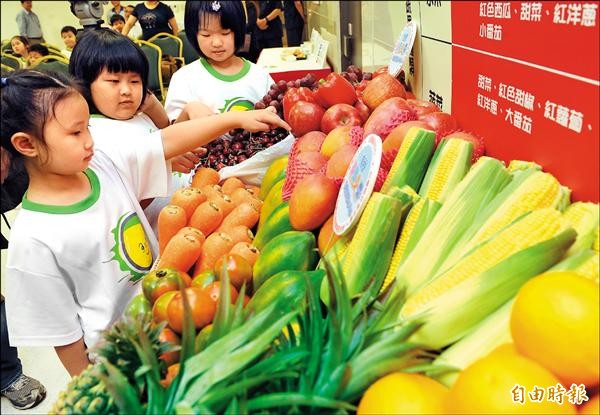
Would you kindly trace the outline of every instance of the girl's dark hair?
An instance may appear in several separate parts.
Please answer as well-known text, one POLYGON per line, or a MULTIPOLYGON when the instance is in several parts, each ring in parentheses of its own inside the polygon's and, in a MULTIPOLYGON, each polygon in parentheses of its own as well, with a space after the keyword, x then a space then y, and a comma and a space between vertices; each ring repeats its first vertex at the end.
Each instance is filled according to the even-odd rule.
POLYGON ((75 27, 71 26, 64 26, 61 30, 60 32, 61 34, 70 32, 74 34, 75 35, 77 35, 77 30, 75 27))
POLYGON ((127 37, 109 28, 102 28, 94 30, 85 31, 74 48, 70 58, 69 71, 71 75, 81 82, 83 89, 83 94, 90 108, 90 114, 100 114, 94 103, 91 94, 91 85, 105 68, 110 73, 132 72, 140 75, 143 87, 142 104, 147 94, 149 66, 146 56, 138 45, 127 37))
POLYGON ((237 51, 243 46, 244 42, 246 26, 245 15, 241 1, 214 1, 210 0, 198 1, 190 1, 186 1, 184 23, 186 35, 189 41, 200 56, 205 57, 200 49, 197 37, 201 23, 207 22, 209 15, 217 16, 220 20, 221 26, 225 29, 233 30, 234 36, 234 40, 235 50, 237 51))
POLYGON ((0 144, 14 156, 22 156, 12 145, 11 138, 15 133, 21 132, 28 133, 44 144, 43 132, 46 122, 54 116, 54 110, 58 102, 70 95, 79 92, 79 86, 69 77, 59 73, 49 72, 39 72, 34 70, 24 69, 11 72, 2 78, 0 97, 1 101, 0 112, 0 144))
POLYGON ((15 39, 19 39, 24 45, 28 50, 30 50, 29 49, 31 45, 27 38, 23 36, 19 35, 16 35, 11 38, 11 42, 15 39))

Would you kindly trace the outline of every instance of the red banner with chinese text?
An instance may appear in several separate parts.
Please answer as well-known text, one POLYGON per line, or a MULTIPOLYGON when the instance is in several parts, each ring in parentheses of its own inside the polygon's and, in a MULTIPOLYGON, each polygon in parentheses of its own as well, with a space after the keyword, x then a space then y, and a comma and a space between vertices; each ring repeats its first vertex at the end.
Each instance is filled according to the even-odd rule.
POLYGON ((484 136, 488 154, 508 163, 512 159, 535 161, 573 191, 572 199, 599 202, 599 123, 598 104, 600 100, 599 87, 582 81, 508 60, 453 46, 452 61, 452 112, 459 121, 461 127, 484 136))
POLYGON ((452 20, 452 43, 511 57, 595 80, 599 79, 600 60, 599 49, 599 1, 514 1, 510 2, 494 1, 453 1, 451 6, 452 20))

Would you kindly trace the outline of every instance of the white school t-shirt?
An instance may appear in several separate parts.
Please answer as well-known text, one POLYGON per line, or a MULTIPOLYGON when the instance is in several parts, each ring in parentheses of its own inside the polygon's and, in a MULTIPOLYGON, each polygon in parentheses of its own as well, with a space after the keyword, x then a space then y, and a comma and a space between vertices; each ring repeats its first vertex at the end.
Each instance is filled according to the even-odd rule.
POLYGON ((6 270, 6 308, 10 342, 11 346, 57 346, 70 344, 82 337, 88 347, 94 346, 99 339, 101 331, 107 328, 120 317, 130 300, 141 291, 139 283, 134 285, 129 278, 139 278, 149 271, 158 252, 156 239, 152 233, 137 200, 166 195, 171 170, 165 161, 160 133, 157 132, 143 141, 129 136, 110 157, 100 149, 96 149, 86 173, 92 188, 91 194, 82 201, 70 206, 48 206, 30 202, 25 196, 11 231, 6 270))
POLYGON ((267 71, 244 59, 244 66, 238 74, 228 76, 218 73, 208 62, 205 58, 201 58, 189 64, 184 66, 175 72, 171 78, 165 104, 165 109, 170 119, 177 119, 186 103, 193 101, 199 101, 211 108, 214 113, 222 113, 234 110, 249 110, 254 108, 254 103, 258 102, 266 95, 274 81, 267 71))
MULTIPOLYGON (((90 118, 90 129, 96 148, 100 148, 110 155, 114 151, 118 150, 118 147, 122 141, 134 136, 141 137, 147 137, 159 130, 150 118, 145 113, 140 113, 127 120, 117 120, 98 115, 92 115, 90 118)), ((149 222, 155 235, 157 235, 157 222, 160 211, 163 207, 169 204, 172 194, 178 189, 190 185, 193 173, 185 174, 178 172, 172 172, 170 184, 166 197, 156 198, 143 210, 149 222)))

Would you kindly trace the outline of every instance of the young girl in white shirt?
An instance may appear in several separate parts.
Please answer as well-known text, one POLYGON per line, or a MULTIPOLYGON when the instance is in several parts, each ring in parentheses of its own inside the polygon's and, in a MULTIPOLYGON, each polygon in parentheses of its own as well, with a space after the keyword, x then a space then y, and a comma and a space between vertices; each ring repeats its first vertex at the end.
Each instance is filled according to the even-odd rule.
POLYGON ((185 23, 186 35, 196 51, 200 54, 201 58, 179 69, 171 79, 165 103, 165 108, 170 119, 174 120, 181 116, 184 106, 191 101, 199 101, 207 105, 215 113, 222 113, 233 110, 253 109, 255 103, 259 101, 269 92, 269 88, 274 82, 270 75, 262 68, 236 55, 250 40, 246 35, 246 21, 241 1, 187 1, 185 7, 185 23))
MULTIPOLYGON (((143 52, 132 40, 121 34, 109 29, 99 29, 84 33, 71 57, 69 67, 70 72, 81 84, 91 112, 90 129, 97 146, 110 153, 125 140, 134 135, 147 136, 160 128, 169 128, 169 121, 162 105, 154 96, 147 91, 149 64, 143 52)), ((201 159, 193 151, 172 159, 173 176, 170 194, 178 188, 188 186, 191 180, 188 174, 201 159)), ((151 225, 155 230, 159 211, 169 202, 168 198, 143 203, 144 211, 151 225)), ((188 103, 184 109, 186 119, 209 115, 210 111, 201 103, 188 103)), ((195 149, 199 152, 204 149, 195 149)))
MULTIPOLYGON (((53 346, 63 364, 71 375, 79 374, 88 364, 87 348, 95 345, 101 332, 121 316, 126 305, 140 289, 128 280, 149 270, 155 258, 157 243, 142 212, 139 200, 166 195, 171 169, 169 159, 206 143, 233 128, 259 131, 289 126, 270 111, 233 112, 174 125, 147 136, 124 137, 109 155, 101 149, 96 149, 89 128, 89 107, 74 82, 61 75, 21 69, 1 80, 0 144, 15 158, 22 158, 29 177, 29 185, 11 231, 6 268, 6 306, 10 341, 12 346, 53 346)), ((140 93, 131 98, 133 105, 140 105, 142 97, 140 93)))

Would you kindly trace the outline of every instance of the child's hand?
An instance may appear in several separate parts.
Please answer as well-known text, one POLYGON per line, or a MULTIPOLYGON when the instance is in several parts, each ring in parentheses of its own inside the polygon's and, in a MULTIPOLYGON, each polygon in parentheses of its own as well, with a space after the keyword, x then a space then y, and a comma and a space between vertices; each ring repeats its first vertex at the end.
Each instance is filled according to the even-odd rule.
POLYGON ((180 156, 172 157, 171 162, 172 170, 177 172, 184 173, 190 173, 194 169, 196 165, 201 159, 193 152, 188 152, 180 156))
POLYGON ((261 110, 254 110, 239 112, 240 122, 239 128, 241 128, 252 132, 267 131, 280 127, 290 131, 291 127, 277 115, 274 107, 261 110))

